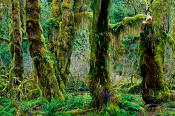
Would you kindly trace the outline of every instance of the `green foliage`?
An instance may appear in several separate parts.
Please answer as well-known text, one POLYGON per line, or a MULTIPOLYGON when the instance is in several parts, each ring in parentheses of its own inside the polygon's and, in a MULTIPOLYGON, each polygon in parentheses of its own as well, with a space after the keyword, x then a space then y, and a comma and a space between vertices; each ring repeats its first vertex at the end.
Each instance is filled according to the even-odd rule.
POLYGON ((13 103, 12 104, 12 100, 7 98, 0 98, 0 115, 7 115, 11 116, 15 113, 16 109, 13 103))
POLYGON ((5 67, 9 67, 11 63, 11 59, 10 54, 8 47, 8 44, 0 44, 0 66, 5 65, 5 67))
POLYGON ((73 47, 73 51, 77 50, 80 51, 87 51, 88 47, 89 49, 90 47, 88 40, 89 36, 89 32, 87 28, 82 29, 82 32, 81 33, 77 33, 76 36, 75 40, 74 41, 73 47))
MULTIPOLYGON (((111 18, 110 22, 113 24, 114 24, 123 20, 124 17, 130 17, 135 15, 133 5, 132 5, 126 2, 128 1, 125 0, 113 0, 112 7, 110 10, 110 20, 111 18)), ((136 2, 134 3, 137 8, 137 10, 136 8, 138 14, 143 13, 144 13, 145 6, 144 5, 144 1, 142 0, 133 0, 136 2)))
POLYGON ((47 34, 50 35, 52 31, 51 32, 52 27, 56 27, 58 30, 59 26, 59 21, 58 20, 54 18, 52 18, 48 19, 49 20, 45 23, 45 27, 47 31, 47 34))

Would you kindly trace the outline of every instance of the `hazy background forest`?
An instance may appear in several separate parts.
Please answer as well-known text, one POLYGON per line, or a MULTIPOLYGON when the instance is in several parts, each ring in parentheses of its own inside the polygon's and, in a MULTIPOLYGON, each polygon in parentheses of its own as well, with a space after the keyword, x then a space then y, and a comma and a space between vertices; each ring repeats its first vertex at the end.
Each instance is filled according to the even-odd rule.
POLYGON ((4 116, 13 115, 34 115, 38 116, 70 115, 103 115, 116 116, 137 115, 169 114, 175 114, 175 95, 173 90, 175 89, 175 75, 174 46, 174 15, 175 4, 173 0, 94 0, 65 0, 0 0, 0 115, 4 116), (104 80, 101 75, 98 80, 93 80, 93 77, 98 77, 97 73, 91 71, 97 70, 98 66, 94 68, 91 64, 98 62, 99 58, 107 53, 110 60, 101 61, 102 65, 98 71, 104 71, 104 80), (17 70, 22 72, 22 79, 18 78, 15 72, 15 62, 18 62, 19 57, 22 58, 21 68, 17 70), (19 28, 21 40, 15 42, 15 25, 19 23, 19 28), (101 47, 107 48, 107 52, 103 49, 101 53, 106 52, 98 56, 92 49, 95 49, 100 51, 101 47), (99 17, 101 12, 107 13, 107 18, 102 19, 102 24, 99 17), (41 59, 39 60, 36 56, 33 48, 41 52, 41 59), (20 45, 21 49, 21 54, 15 53, 14 47, 20 45), (155 87, 149 83, 154 83, 154 80, 149 81, 149 78, 153 79, 156 78, 156 89, 150 90, 155 87), (107 4, 110 2, 106 11, 103 9, 99 10, 105 3, 107 4), (31 36, 38 32, 41 39, 39 40, 33 40, 38 36, 31 36), (102 39, 110 38, 109 42, 96 39, 101 37, 102 39), (142 38, 156 38, 155 41, 151 39, 147 41, 142 38), (104 35, 106 31, 109 31, 109 36, 104 35), (40 1, 41 9, 36 5, 40 1), (67 46, 61 46, 61 43, 67 43, 67 46), (39 41, 41 46, 37 47, 37 41, 39 41), (70 1, 73 5, 68 9, 70 1), (54 36, 62 39, 54 40, 54 36), (20 23, 14 18, 19 17, 20 23), (149 60, 142 60, 147 56, 149 60), (111 79, 111 84, 108 83, 108 79, 111 79), (33 23, 41 26, 35 27, 33 23), (41 29, 42 34, 36 30, 41 29), (148 93, 143 92, 149 88, 148 93), (155 56, 149 55, 150 51, 155 56), (99 42, 105 42, 99 46, 99 42), (36 18, 39 14, 41 18, 36 18), (109 66, 105 63, 109 61, 109 66), (154 72, 154 63, 156 68, 154 72), (164 39, 161 41, 159 37, 164 39), (41 66, 37 67, 37 63, 41 66), (141 67, 146 63, 145 67, 141 67), (148 72, 143 72, 148 69, 148 72), (149 96, 144 95, 149 93, 149 96), (95 76, 91 73, 97 74, 95 76), (146 87, 143 85, 147 83, 146 87), (32 16, 30 13, 34 13, 32 16), (62 56, 58 55, 65 54, 62 56))

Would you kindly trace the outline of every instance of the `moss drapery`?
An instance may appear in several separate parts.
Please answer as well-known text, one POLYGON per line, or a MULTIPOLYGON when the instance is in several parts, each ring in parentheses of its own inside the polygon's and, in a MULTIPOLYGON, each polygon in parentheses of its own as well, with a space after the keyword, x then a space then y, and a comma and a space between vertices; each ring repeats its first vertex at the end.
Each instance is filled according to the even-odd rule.
POLYGON ((57 81, 51 60, 50 61, 50 56, 48 56, 47 51, 45 44, 45 40, 42 34, 42 31, 39 19, 40 19, 40 1, 38 0, 26 0, 25 6, 26 14, 26 29, 28 37, 28 41, 30 45, 29 49, 30 53, 31 56, 34 63, 39 80, 40 83, 42 87, 44 95, 44 97, 48 98, 48 100, 51 100, 52 97, 55 97, 57 101, 59 99, 64 99, 59 87, 57 81))

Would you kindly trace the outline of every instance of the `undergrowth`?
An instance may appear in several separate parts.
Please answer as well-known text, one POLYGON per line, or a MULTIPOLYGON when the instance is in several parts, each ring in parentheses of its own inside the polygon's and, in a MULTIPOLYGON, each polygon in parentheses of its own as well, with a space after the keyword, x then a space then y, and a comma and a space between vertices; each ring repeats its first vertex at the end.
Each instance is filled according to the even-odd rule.
MULTIPOLYGON (((76 109, 83 109, 88 108, 91 102, 91 97, 89 93, 87 92, 81 93, 83 92, 78 92, 74 93, 67 93, 65 96, 65 101, 62 101, 56 102, 54 98, 52 98, 51 102, 49 102, 44 98, 38 98, 37 100, 25 101, 20 101, 22 102, 16 101, 19 105, 21 107, 22 115, 28 115, 55 116, 71 116, 71 114, 66 114, 66 112, 78 110, 76 109)), ((87 112, 80 115, 95 116, 122 116, 134 116, 143 115, 147 112, 144 108, 144 102, 142 99, 141 94, 129 94, 127 90, 128 89, 124 89, 120 91, 119 92, 119 93, 122 99, 119 103, 119 108, 117 111, 111 108, 110 105, 100 110, 95 109, 95 110, 87 112)), ((7 98, 0 98, 0 116, 12 116, 18 114, 17 109, 14 104, 14 100, 7 98)), ((160 108, 165 110, 161 112, 159 113, 164 113, 166 110, 166 114, 175 114, 174 111, 175 110, 171 111, 173 109, 162 108, 160 108)), ((166 107, 170 104, 166 102, 166 107)))

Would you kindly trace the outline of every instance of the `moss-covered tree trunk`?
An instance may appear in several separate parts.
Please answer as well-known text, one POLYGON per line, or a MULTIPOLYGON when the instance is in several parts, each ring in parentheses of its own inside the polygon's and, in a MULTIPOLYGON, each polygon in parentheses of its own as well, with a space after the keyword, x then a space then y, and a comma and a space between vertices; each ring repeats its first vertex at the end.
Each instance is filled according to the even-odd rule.
POLYGON ((28 41, 30 45, 29 49, 30 53, 31 56, 34 63, 39 80, 43 89, 44 95, 44 97, 48 98, 50 101, 51 97, 54 97, 57 99, 57 98, 64 99, 64 98, 57 82, 57 81, 53 67, 50 58, 47 53, 47 50, 45 46, 45 42, 44 38, 42 34, 42 31, 39 19, 40 19, 40 0, 26 0, 25 8, 26 12, 26 29, 28 37, 28 41))
POLYGON ((21 26, 22 37, 23 39, 25 31, 23 30, 25 30, 24 27, 24 0, 20 0, 20 12, 21 26))
POLYGON ((92 96, 92 106, 95 107, 99 108, 103 106, 103 104, 107 104, 107 103, 110 97, 115 98, 116 102, 118 100, 118 96, 113 92, 111 90, 110 74, 109 69, 109 57, 108 50, 110 42, 110 37, 108 31, 108 12, 111 0, 94 0, 93 3, 93 21, 91 33, 90 38, 91 51, 90 62, 90 71, 88 77, 88 84, 91 96, 92 96))
POLYGON ((171 0, 161 1, 163 0, 157 0, 152 2, 151 6, 152 12, 152 18, 148 15, 146 20, 143 24, 143 33, 141 33, 140 44, 139 52, 140 54, 140 62, 141 76, 143 77, 142 86, 143 90, 142 95, 143 99, 146 103, 147 104, 155 104, 155 105, 167 100, 170 99, 170 92, 167 87, 166 84, 164 77, 164 65, 165 49, 166 43, 168 40, 167 34, 166 33, 167 27, 165 27, 166 23, 166 18, 169 14, 168 5, 171 0))
POLYGON ((54 68, 58 83, 60 88, 62 92, 64 92, 65 86, 63 81, 61 77, 59 71, 60 73, 59 66, 59 57, 58 59, 59 53, 59 43, 58 39, 59 31, 59 23, 61 20, 61 5, 62 1, 60 0, 53 0, 52 2, 51 15, 51 19, 50 17, 49 22, 52 22, 52 25, 49 26, 51 26, 49 32, 50 30, 48 38, 49 43, 48 44, 48 48, 51 54, 51 58, 54 63, 54 68))
POLYGON ((72 48, 74 37, 74 25, 73 8, 74 0, 63 0, 62 5, 62 19, 60 23, 59 24, 58 46, 59 46, 58 51, 58 69, 60 74, 59 74, 65 85, 67 85, 66 84, 70 70, 69 72, 70 62, 70 60, 72 52, 72 48))
POLYGON ((23 79, 23 74, 24 70, 23 65, 23 58, 22 45, 21 45, 22 43, 21 28, 20 11, 19 0, 12 0, 12 21, 10 37, 11 37, 10 39, 11 41, 10 46, 10 50, 12 54, 13 62, 13 66, 12 66, 9 74, 10 78, 15 77, 13 78, 17 78, 15 80, 11 79, 14 81, 12 83, 16 84, 14 85, 18 85, 21 83, 18 81, 22 81, 23 79))
POLYGON ((148 104, 157 104, 163 101, 165 101, 170 97, 170 93, 167 87, 166 86, 164 78, 164 74, 163 67, 164 63, 165 47, 166 43, 165 41, 166 35, 161 32, 159 33, 162 33, 160 38, 156 36, 155 28, 154 24, 150 23, 151 24, 146 24, 144 28, 144 32, 141 34, 140 45, 140 63, 141 75, 143 78, 142 85, 143 89, 142 96, 144 101, 148 104))

